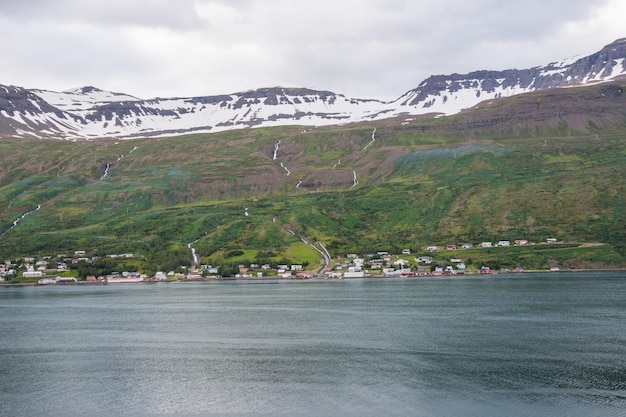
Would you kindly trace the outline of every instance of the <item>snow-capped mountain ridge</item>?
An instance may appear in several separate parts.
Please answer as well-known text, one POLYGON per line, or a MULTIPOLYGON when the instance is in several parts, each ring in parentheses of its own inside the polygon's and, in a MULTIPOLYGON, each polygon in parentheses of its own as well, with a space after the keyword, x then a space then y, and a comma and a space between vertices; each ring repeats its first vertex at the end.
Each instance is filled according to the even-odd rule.
POLYGON ((455 113, 487 99, 505 97, 523 93, 554 88, 559 88, 598 82, 613 80, 626 75, 626 66, 624 60, 626 56, 626 37, 608 45, 596 54, 574 60, 565 60, 523 70, 512 69, 500 71, 477 71, 466 74, 438 75, 432 76, 423 81, 418 87, 404 94, 396 102, 403 106, 416 106, 447 114, 455 113))
POLYGON ((289 124, 315 126, 383 119, 400 115, 437 114, 454 114, 484 101, 534 91, 615 80, 626 76, 626 37, 611 43, 595 54, 582 58, 565 60, 523 70, 512 69, 500 71, 475 71, 468 74, 433 75, 394 101, 388 102, 372 99, 355 99, 331 92, 299 88, 272 87, 225 95, 182 98, 156 98, 145 100, 122 93, 104 91, 90 86, 58 92, 0 85, 0 135, 19 137, 84 138, 114 137, 118 138, 178 134, 192 132, 213 132, 230 129, 283 125, 289 124))

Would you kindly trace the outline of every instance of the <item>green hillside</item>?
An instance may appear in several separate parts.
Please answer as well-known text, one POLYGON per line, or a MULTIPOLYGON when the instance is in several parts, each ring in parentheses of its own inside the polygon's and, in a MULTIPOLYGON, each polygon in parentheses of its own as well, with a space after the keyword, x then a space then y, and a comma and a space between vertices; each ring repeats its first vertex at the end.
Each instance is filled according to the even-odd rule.
POLYGON ((22 139, 0 139, 0 256, 4 259, 85 251, 90 254, 132 253, 143 256, 139 266, 149 271, 168 270, 191 263, 190 243, 205 264, 243 261, 287 260, 317 266, 322 257, 288 230, 324 244, 331 254, 388 252, 398 253, 406 247, 419 254, 429 245, 523 239, 540 243, 551 237, 570 244, 558 248, 476 252, 475 261, 488 259, 506 267, 520 263, 532 268, 553 265, 591 268, 624 267, 626 256, 626 102, 622 86, 614 84, 536 93, 496 101, 451 117, 409 117, 369 123, 319 128, 279 127, 164 138, 70 142, 22 139), (12 228, 13 222, 28 213, 12 228))

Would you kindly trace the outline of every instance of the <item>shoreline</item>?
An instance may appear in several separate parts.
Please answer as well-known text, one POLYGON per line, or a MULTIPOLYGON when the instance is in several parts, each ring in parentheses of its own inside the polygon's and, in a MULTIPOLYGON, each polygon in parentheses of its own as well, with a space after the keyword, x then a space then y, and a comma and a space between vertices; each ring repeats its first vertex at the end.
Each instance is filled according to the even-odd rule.
MULTIPOLYGON (((338 277, 328 278, 320 276, 313 276, 309 278, 285 278, 269 276, 260 278, 256 277, 228 277, 193 279, 183 279, 167 281, 147 280, 129 283, 119 282, 111 283, 111 285, 120 284, 168 283, 186 283, 209 282, 232 281, 333 281, 363 279, 400 279, 404 280, 409 279, 438 278, 452 278, 468 276, 481 276, 485 277, 499 275, 518 275, 542 273, 574 273, 597 272, 626 272, 626 268, 616 268, 612 269, 576 269, 542 270, 508 271, 495 271, 485 274, 478 272, 467 273, 463 274, 443 275, 430 274, 410 276, 389 276, 381 274, 367 275, 363 277, 338 277)), ((43 285, 36 282, 0 282, 0 287, 22 287, 35 286, 40 287, 73 286, 77 285, 82 286, 87 286, 110 285, 106 282, 78 281, 73 283, 53 284, 47 284, 43 285)))

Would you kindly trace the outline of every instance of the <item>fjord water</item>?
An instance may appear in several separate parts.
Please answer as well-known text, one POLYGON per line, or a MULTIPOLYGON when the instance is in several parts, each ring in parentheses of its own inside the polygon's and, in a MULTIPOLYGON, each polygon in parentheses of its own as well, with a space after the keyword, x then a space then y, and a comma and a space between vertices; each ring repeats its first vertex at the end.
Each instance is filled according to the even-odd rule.
POLYGON ((287 281, 124 284, 101 286, 0 287, 0 416, 168 415, 371 416, 626 416, 626 274, 622 272, 584 273, 564 272, 453 278, 403 279, 362 279, 335 281, 287 281))

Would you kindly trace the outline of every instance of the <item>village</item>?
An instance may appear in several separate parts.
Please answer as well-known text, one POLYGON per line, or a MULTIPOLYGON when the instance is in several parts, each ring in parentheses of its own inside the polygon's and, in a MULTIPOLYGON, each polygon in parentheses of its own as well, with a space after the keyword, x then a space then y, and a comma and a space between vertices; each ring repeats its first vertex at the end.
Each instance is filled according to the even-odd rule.
MULTIPOLYGON (((8 260, 0 264, 0 283, 18 282, 45 285, 80 283, 101 284, 180 281, 250 279, 342 279, 347 278, 439 276, 474 274, 490 274, 494 272, 489 265, 467 265, 467 260, 459 256, 459 252, 472 249, 506 248, 512 246, 528 246, 532 244, 527 240, 521 239, 516 241, 501 240, 497 242, 482 242, 476 245, 468 243, 440 246, 430 245, 417 255, 412 254, 410 249, 404 249, 398 254, 391 254, 385 251, 360 256, 356 254, 337 254, 330 263, 319 270, 310 270, 310 266, 296 263, 268 264, 260 264, 252 262, 237 264, 235 268, 225 268, 221 266, 201 265, 194 267, 181 266, 175 271, 158 271, 153 274, 147 274, 140 271, 123 271, 97 275, 90 274, 83 276, 77 275, 77 265, 93 264, 101 258, 96 256, 88 257, 86 251, 78 250, 71 256, 60 254, 54 256, 45 256, 40 259, 29 257, 14 261, 8 260), (445 253, 455 253, 448 258, 445 253)), ((130 253, 104 255, 109 260, 125 260, 134 258, 138 255, 130 253)), ((549 238, 542 244, 557 244, 557 239, 549 238)), ((512 272, 522 272, 523 268, 517 267, 512 272)))

